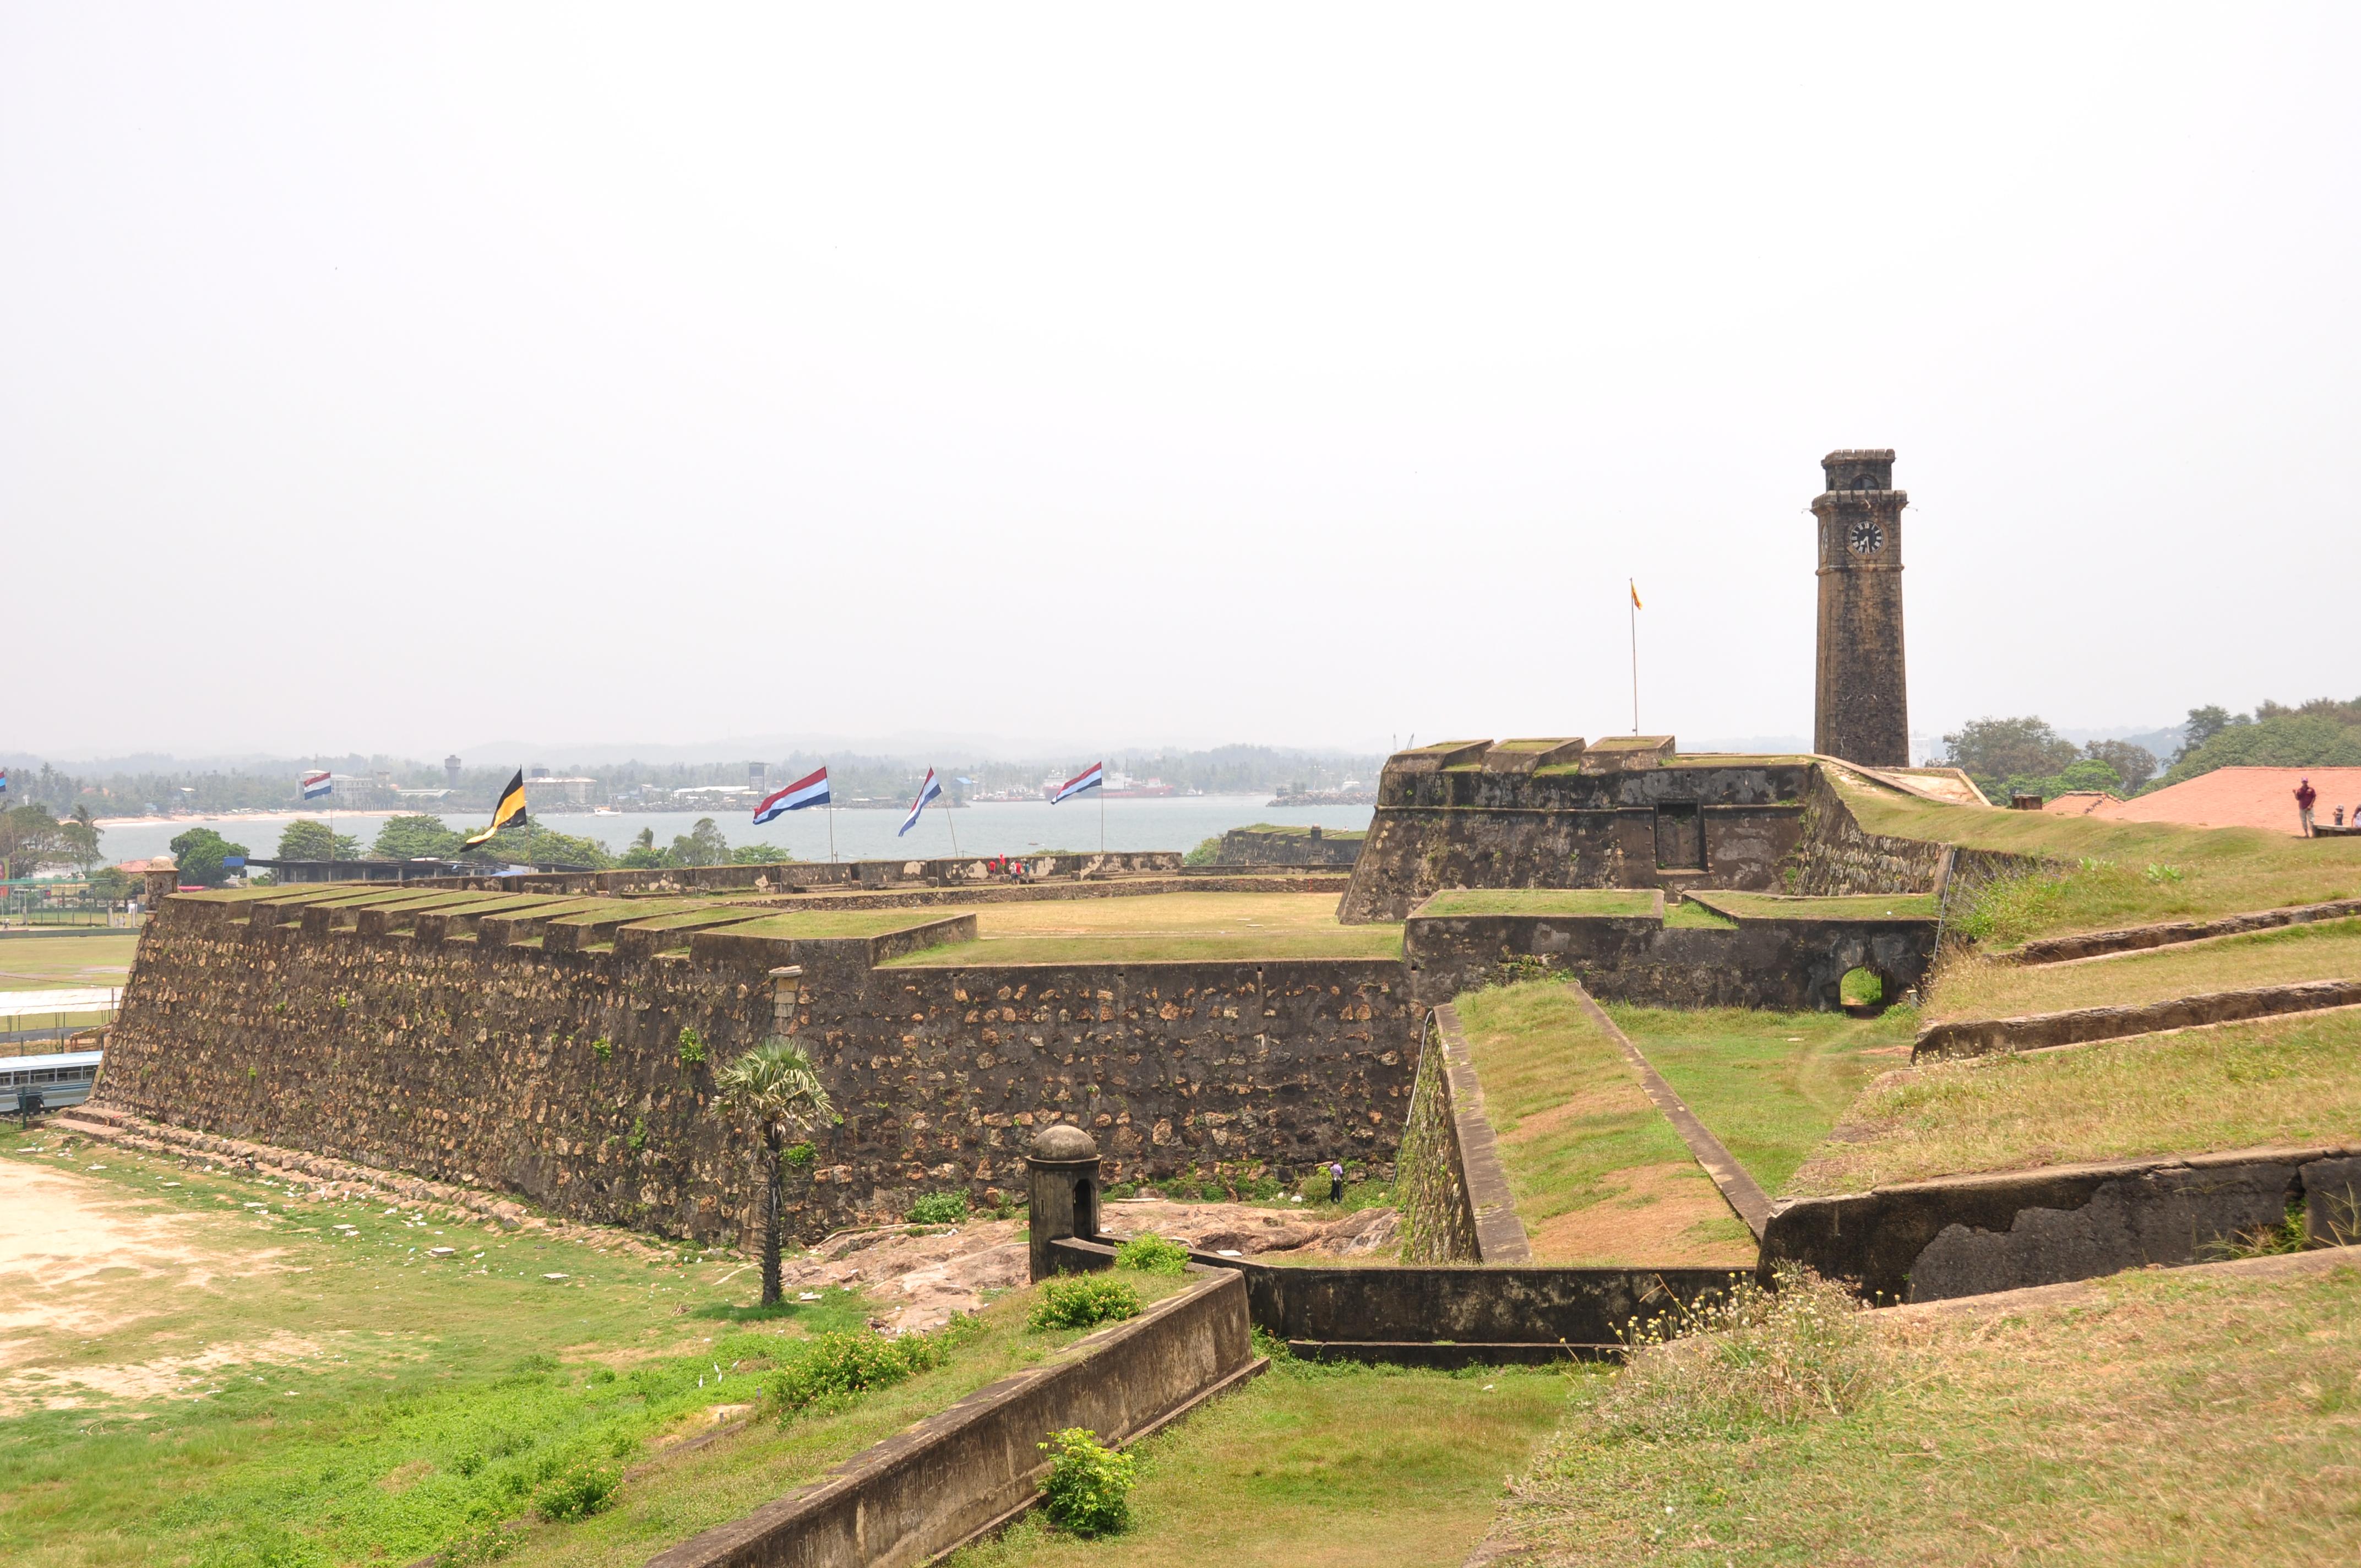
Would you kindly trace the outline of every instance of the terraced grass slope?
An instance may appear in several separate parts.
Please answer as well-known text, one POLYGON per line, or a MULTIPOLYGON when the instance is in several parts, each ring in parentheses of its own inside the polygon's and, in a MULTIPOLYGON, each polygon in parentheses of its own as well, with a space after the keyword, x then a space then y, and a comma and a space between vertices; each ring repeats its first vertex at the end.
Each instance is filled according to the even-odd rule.
POLYGON ((2325 979, 2361 978, 2361 918, 2305 925, 2061 964, 2026 967, 1971 959, 1949 965, 1930 990, 1929 1021, 2009 1016, 2086 1007, 2146 1003, 2185 995, 2325 979))
POLYGON ((2085 1284, 1854 1316, 1796 1314, 1784 1328, 1711 1341, 1620 1373, 1576 1382, 1575 1409, 1543 1458, 1517 1482, 1500 1536, 1532 1553, 1502 1562, 1707 1565, 1789 1563, 2034 1564, 2236 1564, 2294 1568, 2361 1559, 2361 1263, 2350 1249, 2206 1268, 2131 1273, 2085 1284))
POLYGON ((1543 981, 1468 992, 1456 1003, 1515 1201, 1538 1261, 1548 1264, 1752 1264, 1754 1244, 1673 1129, 1649 1101, 1612 1041, 1590 1019, 1573 987, 1543 981))
POLYGON ((1872 1084, 1846 1113, 1846 1137, 1824 1146, 1787 1185, 1794 1195, 1839 1193, 1937 1176, 2266 1146, 2346 1144, 2361 1138, 2361 1011, 2350 1009, 2146 1036, 2026 1055, 1994 1057, 1903 1069, 1872 1084))
POLYGON ((1027 963, 1125 962, 1194 959, 1312 958, 1399 958, 1402 932, 1400 925, 1339 926, 1334 894, 1176 893, 1104 899, 961 905, 954 912, 977 916, 978 941, 929 948, 893 961, 903 966, 1027 963))
POLYGON ((2217 829, 2099 820, 1943 804, 1870 786, 1836 773, 1830 776, 1863 828, 1872 832, 2047 857, 2067 870, 2026 886, 2007 887, 1951 916, 1975 926, 1996 946, 2037 936, 2090 931, 2164 920, 2209 916, 2361 895, 2361 839, 2306 839, 2242 828, 2217 829))

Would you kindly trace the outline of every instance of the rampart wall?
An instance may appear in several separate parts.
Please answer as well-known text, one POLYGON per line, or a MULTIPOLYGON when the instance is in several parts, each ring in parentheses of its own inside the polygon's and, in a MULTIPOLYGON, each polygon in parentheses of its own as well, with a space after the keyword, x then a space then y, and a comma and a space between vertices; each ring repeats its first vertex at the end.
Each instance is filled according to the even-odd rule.
POLYGON ((1266 826, 1234 828, 1223 834, 1218 853, 1218 863, 1227 866, 1326 866, 1348 868, 1357 860, 1367 835, 1360 831, 1330 833, 1316 826, 1307 828, 1273 828, 1266 826))
POLYGON ((799 1234, 899 1216, 920 1190, 965 1189, 976 1201, 1021 1184, 1021 1146, 1044 1114, 1090 1126, 1108 1153, 1110 1179, 1156 1179, 1217 1166, 1305 1165, 1345 1151, 1389 1175, 1416 1064, 1420 1019, 1398 960, 1340 959, 878 969, 895 954, 972 933, 972 916, 875 938, 810 940, 692 929, 614 931, 598 942, 539 913, 414 913, 406 930, 384 909, 346 913, 175 896, 152 916, 110 1047, 98 1100, 159 1121, 520 1194, 566 1215, 716 1241, 733 1238, 760 1197, 759 1144, 714 1103, 713 1070, 774 1028, 770 970, 791 963, 806 970, 794 1025, 843 1117, 793 1170, 789 1197, 799 1234))

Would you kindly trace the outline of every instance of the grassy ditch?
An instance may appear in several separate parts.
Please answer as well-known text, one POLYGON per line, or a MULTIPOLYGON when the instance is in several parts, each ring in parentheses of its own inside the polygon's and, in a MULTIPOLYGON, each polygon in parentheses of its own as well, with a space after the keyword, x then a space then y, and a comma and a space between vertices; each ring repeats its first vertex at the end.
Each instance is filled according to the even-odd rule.
POLYGON ((1752 1263, 1752 1242, 1666 1120, 1656 1111, 1612 1041, 1592 1021, 1573 987, 1541 981, 1466 993, 1456 1003, 1517 1208, 1540 1263, 1566 1265, 1752 1263))
POLYGON ((688 1442, 763 1405, 768 1383, 804 1366, 831 1332, 865 1334, 866 1304, 840 1291, 758 1323, 730 1321, 753 1288, 745 1258, 653 1246, 619 1234, 590 1243, 425 1220, 401 1205, 309 1201, 300 1190, 98 1145, 59 1157, 52 1140, 0 1134, 0 1277, 9 1291, 11 1336, 0 1352, 0 1509, 11 1562, 48 1568, 151 1564, 209 1568, 392 1562, 508 1547, 513 1561, 641 1563, 653 1548, 774 1497, 894 1430, 1077 1336, 1023 1331, 1024 1292, 1014 1292, 907 1381, 850 1398, 807 1378, 824 1395, 789 1423, 766 1419, 691 1448, 688 1442))
POLYGON ((1918 1019, 1913 1010, 1895 1008, 1872 1020, 1858 1020, 1836 1013, 1770 1013, 1739 1009, 1672 1010, 1614 1005, 1606 1009, 1682 1099, 1766 1191, 1777 1192, 1831 1131, 1862 1088, 1880 1073, 1905 1064, 1918 1019))
POLYGON ((1930 988, 1929 1017, 1937 1020, 2000 1017, 2086 1007, 2145 1003, 2191 994, 2328 979, 2361 978, 2361 918, 2298 926, 2067 964, 2022 967, 1971 958, 1948 965, 1930 988))
POLYGON ((1646 1355, 1620 1374, 1576 1382, 1576 1409, 1539 1462, 1514 1486, 1503 1531, 1548 1562, 1716 1568, 1742 1563, 2323 1563, 2361 1558, 2361 1495, 2351 1484, 2361 1460, 2361 1266, 2319 1267, 2317 1255, 2211 1269, 2135 1272, 2080 1287, 1864 1314, 1823 1293, 1798 1292, 1781 1314, 1646 1355))
POLYGON ((1126 1533, 1093 1541, 1061 1534, 1029 1515, 999 1539, 956 1553, 947 1568, 1027 1568, 1089 1563, 1109 1568, 1199 1568, 1210 1562, 1378 1568, 1457 1563, 1482 1539, 1499 1497, 1502 1476, 1523 1466, 1565 1410, 1568 1374, 1545 1368, 1478 1369, 1458 1374, 1311 1365, 1281 1357, 1266 1375, 1137 1446, 1139 1475, 1126 1533))
POLYGON ((2361 1127, 2361 1011, 2345 1010, 2305 1016, 2264 1020, 2050 1051, 1936 1064, 1902 1070, 1870 1086, 1846 1113, 1850 1141, 1825 1146, 1787 1186, 1793 1194, 1829 1194, 1943 1175, 2277 1145, 2343 1144, 2361 1127))

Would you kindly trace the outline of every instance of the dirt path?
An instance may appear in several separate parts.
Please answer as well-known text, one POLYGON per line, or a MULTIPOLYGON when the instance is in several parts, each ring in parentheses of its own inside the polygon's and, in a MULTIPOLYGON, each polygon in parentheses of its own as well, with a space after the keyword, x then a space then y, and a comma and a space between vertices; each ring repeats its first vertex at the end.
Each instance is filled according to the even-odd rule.
POLYGON ((113 1186, 70 1172, 10 1159, 0 1163, 0 1368, 20 1365, 23 1352, 48 1333, 93 1338, 174 1306, 173 1299, 219 1277, 262 1272, 279 1255, 228 1234, 229 1219, 203 1213, 159 1212, 113 1186))

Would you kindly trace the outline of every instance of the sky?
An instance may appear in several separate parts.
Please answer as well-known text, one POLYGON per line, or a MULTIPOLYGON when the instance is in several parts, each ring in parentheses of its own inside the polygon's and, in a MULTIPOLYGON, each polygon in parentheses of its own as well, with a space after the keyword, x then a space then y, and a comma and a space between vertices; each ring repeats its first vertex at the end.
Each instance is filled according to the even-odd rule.
POLYGON ((1641 728, 1695 738, 1810 733, 1817 459, 1835 447, 1898 450, 1913 728, 1922 751, 1966 718, 2034 712, 2063 727, 2155 728, 2192 707, 2361 692, 2353 641, 2361 345, 2361 12, 2348 6, 1803 7, 49 5, 6 0, 0 23, 0 516, 13 623, 0 752, 385 752, 431 757, 488 739, 685 745, 729 736, 957 734, 1008 742, 1336 745, 1631 729, 1633 579, 1641 728))

